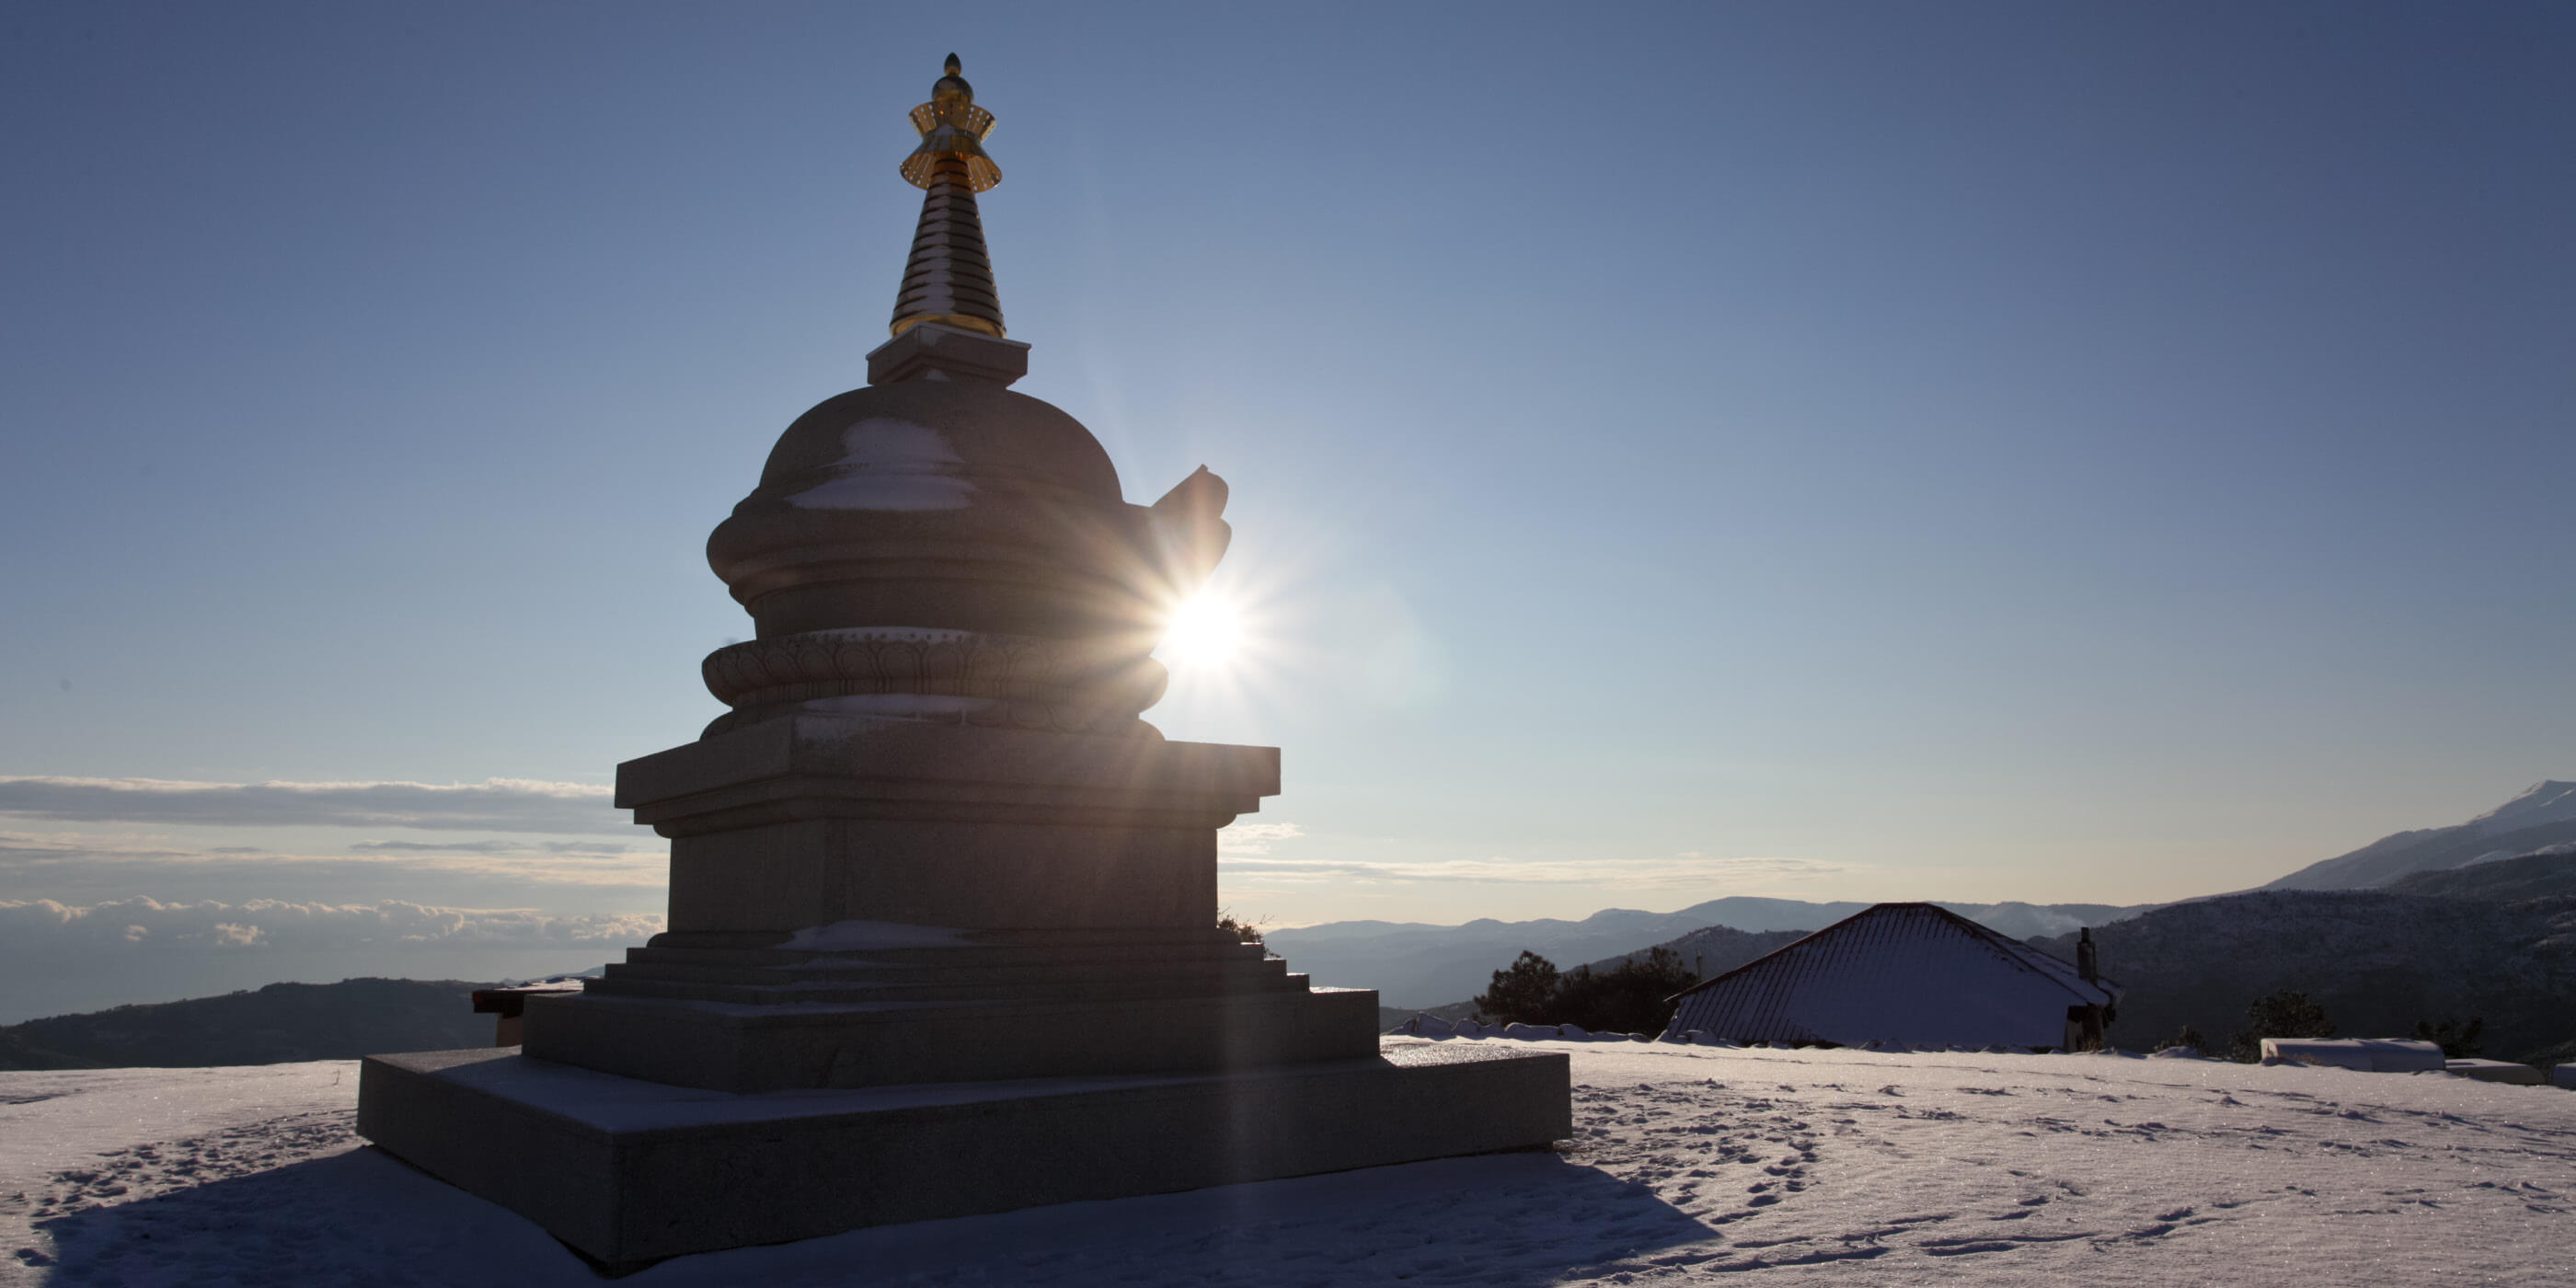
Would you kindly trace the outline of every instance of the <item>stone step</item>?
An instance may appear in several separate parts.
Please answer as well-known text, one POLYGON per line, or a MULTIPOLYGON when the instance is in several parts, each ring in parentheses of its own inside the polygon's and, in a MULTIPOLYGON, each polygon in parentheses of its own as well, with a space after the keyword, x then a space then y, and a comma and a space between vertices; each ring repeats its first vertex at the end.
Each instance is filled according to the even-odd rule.
POLYGON ((767 967, 847 962, 858 965, 931 965, 968 964, 1062 966, 1129 961, 1262 960, 1269 955, 1257 944, 1202 940, 1185 943, 1146 940, 1054 945, 1014 944, 982 944, 927 948, 843 950, 760 948, 701 948, 665 946, 657 945, 627 949, 627 961, 638 964, 665 961, 767 967))
POLYGON ((1013 987, 1061 980, 1276 979, 1287 976, 1287 964, 1281 959, 1189 961, 1146 960, 1078 965, 969 963, 908 966, 855 962, 813 962, 791 967, 768 967, 662 959, 609 965, 607 979, 660 979, 691 982, 783 986, 787 985, 910 986, 952 985, 1013 987))
MULTIPOLYGON (((895 952, 942 951, 951 947, 1059 949, 1064 950, 1149 944, 1178 948, 1243 946, 1230 934, 1212 927, 1183 929, 1143 927, 1083 927, 1009 930, 967 930, 936 932, 954 936, 954 944, 873 950, 895 952)), ((647 944, 653 948, 750 951, 783 950, 783 932, 702 932, 668 931, 653 936, 647 944)), ((786 951, 818 951, 810 948, 786 951)))
POLYGON ((1257 994, 1307 993, 1307 978, 1302 975, 1248 976, 1163 975, 1116 978, 1085 977, 974 983, 820 983, 770 984, 621 976, 592 981, 585 991, 600 996, 649 997, 758 1006, 862 1003, 1085 1002, 1156 998, 1224 998, 1257 994))

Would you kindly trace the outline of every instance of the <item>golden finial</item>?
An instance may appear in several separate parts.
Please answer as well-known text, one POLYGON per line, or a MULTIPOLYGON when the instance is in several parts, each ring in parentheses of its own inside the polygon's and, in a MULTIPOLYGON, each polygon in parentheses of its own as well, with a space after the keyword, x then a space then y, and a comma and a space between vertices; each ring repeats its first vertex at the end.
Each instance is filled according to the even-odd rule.
POLYGON ((972 86, 961 77, 961 60, 953 53, 946 58, 945 75, 934 85, 931 101, 912 108, 910 117, 923 141, 901 166, 902 175, 917 188, 931 188, 941 158, 954 157, 964 160, 969 186, 977 194, 997 186, 1002 174, 980 145, 996 123, 992 114, 974 104, 972 86))
POLYGON ((974 195, 996 186, 1002 175, 980 144, 995 122, 991 114, 973 103, 973 87, 962 77, 960 60, 952 52, 945 62, 946 75, 934 84, 930 100, 909 113, 922 141, 900 168, 904 178, 927 193, 890 329, 898 337, 916 325, 931 323, 1003 337, 1005 329, 974 195))

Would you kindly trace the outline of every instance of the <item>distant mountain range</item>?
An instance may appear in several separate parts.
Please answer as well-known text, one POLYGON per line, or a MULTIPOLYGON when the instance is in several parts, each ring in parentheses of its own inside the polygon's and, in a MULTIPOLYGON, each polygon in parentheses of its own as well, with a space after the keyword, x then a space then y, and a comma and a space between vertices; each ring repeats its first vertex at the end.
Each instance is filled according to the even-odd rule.
MULTIPOLYGON (((2405 876, 2384 889, 2357 891, 2251 891, 2149 909, 2136 916, 2093 923, 2105 972, 2127 991, 2108 1037, 2114 1045, 2145 1051, 2190 1025, 2214 1045, 2245 1025, 2251 1001, 2279 989, 2296 989, 2320 1004, 2345 1036, 2410 1036, 2417 1022, 2482 1020, 2486 1054, 2544 1064, 2576 1059, 2576 852, 2545 853, 2405 876)), ((1799 938, 1798 931, 1749 932, 1716 925, 1664 943, 1706 975, 1722 974, 1799 938)), ((2074 960, 2076 936, 2068 934, 2030 941, 2063 959, 2074 960)), ((1473 1004, 1453 998, 1449 1004, 1420 1008, 1445 1018, 1466 1018, 1473 1004)), ((1605 971, 1649 948, 1585 963, 1605 971)), ((1389 1028, 1413 1013, 1401 1008, 1381 1012, 1389 1028)))
POLYGON ((1812 932, 1802 930, 1744 931, 1718 924, 1643 949, 1583 964, 1596 972, 1608 972, 1659 949, 1668 949, 1703 978, 1724 974, 1787 946, 1812 932))
POLYGON ((2454 826, 2397 832, 2349 853, 2313 864, 2260 887, 2269 890, 2331 890, 2381 887, 2413 873, 2450 870, 2561 848, 2576 853, 2576 783, 2545 779, 2499 807, 2466 822, 2454 826))
MULTIPOLYGON (((1389 1008, 1445 1007, 1486 989, 1491 975, 1524 950, 1537 952, 1562 966, 1631 954, 1711 926, 1746 932, 1815 931, 1871 905, 1860 902, 1823 902, 1741 897, 1713 900, 1666 914, 1612 908, 1582 920, 1474 921, 1458 926, 1372 921, 1338 922, 1271 932, 1267 944, 1319 985, 1376 988, 1389 1008)), ((2345 855, 2318 862, 2260 888, 2267 891, 2384 889, 2421 897, 2484 888, 2474 877, 2468 885, 2433 888, 2410 884, 2440 874, 2484 870, 2525 855, 2576 854, 2576 783, 2545 779, 2495 809, 2459 825, 2397 833, 2345 855)), ((2237 896, 2212 896, 2177 905, 1999 904, 1944 903, 1940 905, 2016 939, 2053 939, 2172 907, 2223 901, 2237 896)))
MULTIPOLYGON (((1718 899, 1666 914, 1612 908, 1578 921, 1551 919, 1511 922, 1483 919, 1456 926, 1371 921, 1341 922, 1270 932, 1265 943, 1318 985, 1375 988, 1389 1007, 1429 1007, 1458 1001, 1486 990, 1492 974, 1524 950, 1538 952, 1561 967, 1621 956, 1713 926, 1752 932, 1817 930, 1872 905, 1861 902, 1825 902, 1735 897, 1718 899)), ((1943 904, 2016 939, 2063 933, 2133 914, 2140 909, 2109 905, 1943 904)))

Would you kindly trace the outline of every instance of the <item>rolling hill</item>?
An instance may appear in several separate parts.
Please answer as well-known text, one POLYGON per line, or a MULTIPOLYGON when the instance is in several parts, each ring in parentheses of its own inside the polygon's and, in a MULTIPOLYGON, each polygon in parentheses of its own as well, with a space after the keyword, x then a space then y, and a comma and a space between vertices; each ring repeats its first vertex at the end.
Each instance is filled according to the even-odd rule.
POLYGON ((374 1053, 489 1046, 494 1040, 494 1017, 472 1012, 468 994, 485 983, 362 978, 331 984, 280 983, 226 995, 44 1018, 0 1029, 0 1070, 238 1065, 355 1058, 374 1053))

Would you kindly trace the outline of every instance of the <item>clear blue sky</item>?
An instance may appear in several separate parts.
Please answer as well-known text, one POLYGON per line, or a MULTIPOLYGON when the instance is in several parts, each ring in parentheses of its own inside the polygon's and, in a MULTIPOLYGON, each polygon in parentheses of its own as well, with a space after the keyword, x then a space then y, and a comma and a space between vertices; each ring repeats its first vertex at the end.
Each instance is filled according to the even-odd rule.
POLYGON ((374 784, 607 783, 616 762, 689 738, 714 711, 696 660, 750 626, 703 565, 702 545, 797 412, 864 379, 861 356, 881 339, 919 197, 894 174, 942 55, 962 54, 1008 178, 983 204, 1012 335, 1036 345, 1024 390, 1082 418, 1145 502, 1203 462, 1233 483, 1231 590, 1262 606, 1267 663, 1237 684, 1191 683, 1150 716, 1174 737, 1284 746, 1287 789, 1235 844, 1227 898, 1283 921, 1559 916, 1740 894, 2137 902, 2243 887, 2401 828, 2453 823, 2576 765, 2569 481, 2576 476, 2576 9, 2562 4, 1382 6, 57 5, 0 14, 8 303, 0 316, 1 776, 353 784, 307 815, 24 787, 0 826, 0 900, 410 903, 583 916, 657 911, 659 851, 578 791, 498 785, 472 800, 570 802, 596 821, 349 810, 374 784))

